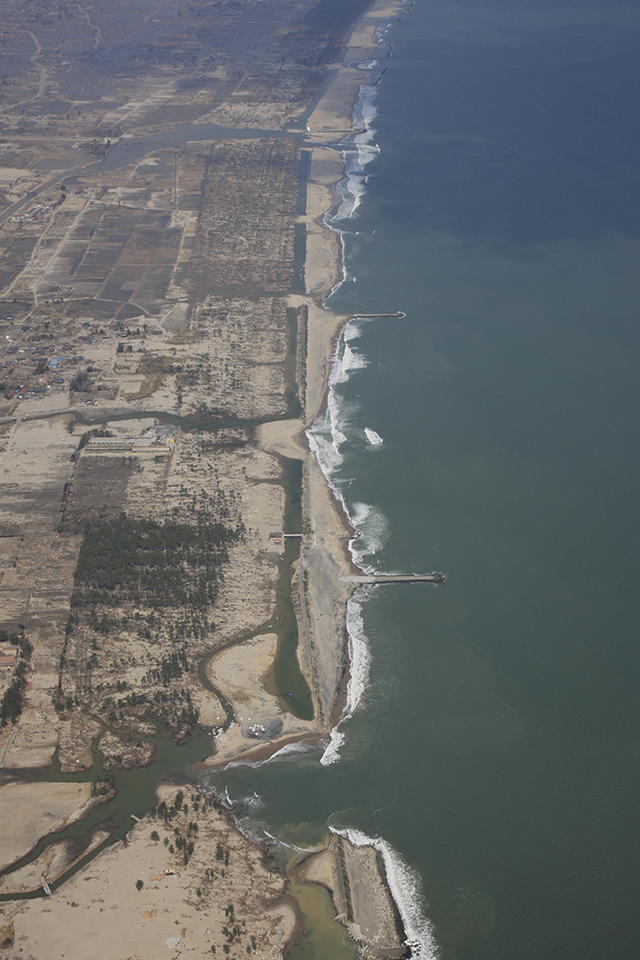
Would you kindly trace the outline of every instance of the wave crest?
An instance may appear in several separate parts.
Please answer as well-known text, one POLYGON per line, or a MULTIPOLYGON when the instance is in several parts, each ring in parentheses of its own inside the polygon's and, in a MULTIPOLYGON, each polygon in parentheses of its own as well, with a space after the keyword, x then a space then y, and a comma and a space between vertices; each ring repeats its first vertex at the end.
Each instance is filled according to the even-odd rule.
POLYGON ((359 131, 353 138, 350 144, 343 143, 340 147, 347 176, 335 187, 339 205, 337 211, 326 219, 331 221, 352 218, 356 212, 365 190, 367 175, 364 168, 379 154, 380 150, 374 139, 375 132, 372 123, 377 113, 374 103, 376 92, 375 86, 368 84, 362 84, 353 112, 353 125, 359 131))
POLYGON ((345 708, 339 722, 331 731, 330 741, 321 758, 321 765, 327 766, 340 760, 340 748, 346 736, 340 729, 341 725, 351 717, 362 701, 368 685, 371 657, 369 646, 365 635, 362 614, 362 601, 366 595, 365 589, 359 591, 348 601, 346 621, 348 637, 348 650, 350 666, 350 676, 347 686, 347 694, 345 708))
POLYGON ((418 874, 388 842, 378 837, 371 838, 361 831, 351 828, 338 828, 331 826, 332 832, 345 838, 354 846, 372 846, 379 852, 383 860, 388 885, 401 917, 406 938, 405 943, 410 949, 412 960, 437 960, 439 953, 431 922, 425 916, 418 874))
POLYGON ((383 439, 376 431, 369 427, 365 427, 364 432, 368 440, 372 446, 379 446, 383 444, 383 439))

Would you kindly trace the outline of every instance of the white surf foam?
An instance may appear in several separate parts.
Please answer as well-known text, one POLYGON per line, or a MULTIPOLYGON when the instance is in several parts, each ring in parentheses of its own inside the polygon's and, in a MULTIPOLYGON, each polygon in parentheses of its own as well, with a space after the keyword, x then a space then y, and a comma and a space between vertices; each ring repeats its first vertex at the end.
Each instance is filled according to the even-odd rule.
POLYGON ((347 400, 334 388, 338 385, 346 382, 354 370, 361 369, 367 365, 367 358, 349 344, 358 337, 359 326, 354 323, 354 330, 349 329, 353 323, 349 321, 338 340, 331 361, 328 385, 327 407, 323 415, 317 418, 307 435, 312 450, 316 455, 319 463, 329 481, 334 494, 342 500, 338 490, 330 479, 344 459, 341 453, 341 446, 347 442, 346 428, 350 420, 354 419, 359 408, 357 402, 347 400))
POLYGON ((369 646, 364 633, 364 627, 362 615, 362 597, 365 591, 362 591, 348 601, 346 621, 349 639, 350 677, 347 688, 346 712, 351 716, 361 703, 368 685, 371 657, 369 646))
POLYGON ((345 739, 345 735, 339 729, 339 725, 337 725, 331 730, 330 737, 330 741, 323 754, 320 759, 321 765, 326 766, 330 765, 336 762, 340 759, 340 748, 345 739))
POLYGON ((264 761, 266 763, 270 763, 275 761, 284 759, 294 754, 308 753, 316 749, 316 745, 303 741, 291 743, 285 745, 264 761))
MULTIPOLYGON (((331 211, 323 216, 323 222, 326 228, 334 232, 338 237, 341 249, 340 261, 341 265, 341 279, 336 282, 331 289, 328 294, 322 296, 323 303, 346 283, 350 280, 346 262, 346 252, 344 240, 344 232, 334 225, 332 220, 331 211)), ((339 183, 335 189, 335 196, 339 197, 339 183)))
POLYGON ((340 500, 342 499, 338 490, 333 481, 332 477, 335 470, 343 462, 343 458, 335 447, 332 435, 330 430, 328 435, 310 431, 306 433, 308 440, 310 449, 314 454, 321 468, 334 495, 340 500))
POLYGON ((373 556, 383 548, 388 539, 388 522, 383 512, 378 507, 368 504, 355 502, 350 505, 349 514, 352 523, 360 535, 350 541, 349 548, 355 563, 367 573, 374 573, 378 569, 363 559, 368 556, 373 556))
POLYGON ((240 797, 237 803, 242 805, 252 813, 254 813, 262 809, 265 805, 264 799, 254 791, 252 794, 240 797))
POLYGON ((354 370, 366 367, 368 363, 367 359, 352 343, 360 336, 360 326, 356 321, 350 320, 344 327, 339 338, 331 360, 330 373, 328 386, 331 393, 336 385, 346 382, 349 378, 350 373, 354 370))
POLYGON ((340 760, 340 749, 345 739, 345 735, 340 729, 341 725, 352 716, 355 710, 360 706, 368 686, 371 657, 368 643, 365 636, 362 615, 362 599, 366 594, 364 590, 360 590, 348 601, 347 608, 346 622, 348 637, 348 650, 350 666, 350 678, 348 682, 345 708, 338 724, 332 729, 329 743, 320 760, 321 764, 327 766, 340 760))
POLYGON ((343 379, 347 379, 350 372, 356 369, 361 369, 367 367, 367 361, 365 356, 350 346, 349 342, 345 342, 344 347, 341 366, 343 379))
POLYGON ((286 848, 294 850, 303 853, 312 853, 317 851, 317 846, 315 845, 308 847, 303 847, 277 837, 270 833, 263 827, 262 833, 268 838, 277 844, 286 848))
POLYGON ((383 439, 376 431, 369 427, 365 427, 364 432, 367 438, 372 446, 379 446, 383 443, 383 439))
POLYGON ((423 900, 420 891, 420 883, 418 875, 388 842, 378 837, 370 838, 361 831, 351 828, 339 829, 331 827, 332 832, 344 837, 355 846, 372 846, 382 855, 388 885, 401 917, 406 937, 405 943, 410 948, 412 960, 437 960, 439 952, 431 923, 425 916, 423 900))
POLYGON ((341 150, 345 167, 345 178, 335 187, 339 205, 337 210, 330 219, 341 220, 352 218, 356 212, 366 188, 366 175, 365 168, 380 152, 374 138, 375 131, 372 124, 377 112, 374 103, 376 92, 375 85, 365 84, 360 87, 359 94, 354 108, 352 120, 355 128, 359 131, 353 138, 352 142, 341 146, 341 150))
MULTIPOLYGON (((357 533, 348 545, 355 563, 365 572, 375 572, 370 560, 382 547, 388 538, 388 523, 382 511, 369 504, 355 502, 348 505, 343 494, 348 480, 339 474, 344 463, 343 448, 349 441, 349 435, 361 434, 362 428, 357 425, 359 405, 346 399, 336 387, 348 380, 353 371, 366 365, 366 358, 356 348, 354 342, 361 334, 363 321, 352 320, 347 323, 337 343, 330 369, 328 398, 325 413, 319 417, 307 433, 310 447, 316 458, 334 495, 340 501, 357 533)), ((338 726, 332 731, 329 743, 322 756, 321 763, 327 765, 340 759, 340 749, 344 741, 344 731, 339 728, 359 706, 368 682, 370 659, 369 647, 364 634, 361 613, 361 600, 366 594, 361 590, 349 601, 347 617, 348 647, 351 677, 348 685, 346 706, 338 726)), ((377 432, 367 427, 364 432, 371 446, 381 445, 384 441, 377 432)))
MULTIPOLYGON (((314 744, 303 741, 285 744, 285 745, 266 758, 254 761, 240 759, 229 762, 224 769, 228 770, 233 768, 242 767, 257 768, 275 761, 285 759, 294 754, 302 754, 310 752, 318 748, 314 744)), ((226 786, 225 790, 228 802, 231 803, 226 786)), ((244 802, 247 798, 242 798, 244 802)))
POLYGON ((363 321, 357 318, 351 319, 353 320, 348 321, 343 330, 343 337, 346 342, 350 342, 360 337, 363 331, 363 321))

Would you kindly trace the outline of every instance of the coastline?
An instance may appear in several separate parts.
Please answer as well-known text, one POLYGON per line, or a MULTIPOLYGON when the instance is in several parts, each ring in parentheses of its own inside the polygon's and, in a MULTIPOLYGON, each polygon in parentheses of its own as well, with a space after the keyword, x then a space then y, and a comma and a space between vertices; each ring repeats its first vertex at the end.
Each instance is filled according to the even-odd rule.
MULTIPOLYGON (((238 722, 218 737, 216 754, 191 768, 195 774, 235 761, 260 762, 290 743, 326 741, 342 715, 350 672, 346 614, 353 588, 339 578, 356 570, 347 545, 354 532, 304 436, 327 402, 330 368, 337 338, 350 317, 330 314, 322 304, 342 276, 342 243, 339 235, 324 220, 334 205, 346 170, 338 147, 326 147, 325 140, 353 135, 352 112, 360 89, 372 75, 350 64, 379 50, 374 34, 385 21, 407 7, 407 3, 375 3, 354 26, 344 48, 343 59, 308 120, 306 138, 310 153, 306 211, 296 221, 306 224, 305 293, 287 295, 286 302, 304 323, 304 349, 299 346, 304 398, 301 419, 265 422, 256 430, 256 446, 241 463, 232 456, 233 443, 246 441, 229 430, 230 446, 217 454, 223 492, 241 490, 237 512, 261 544, 282 515, 284 496, 278 484, 279 456, 303 461, 303 522, 306 534, 293 577, 292 599, 298 620, 298 658, 314 699, 314 721, 300 721, 286 713, 282 734, 262 744, 245 733, 255 708, 263 716, 283 717, 275 696, 262 694, 266 662, 273 656, 274 636, 269 633, 226 647, 215 654, 217 671, 228 678, 241 670, 253 698, 245 715, 233 704, 238 722)), ((68 935, 73 895, 88 907, 85 922, 98 940, 106 935, 109 917, 96 904, 109 902, 135 925, 142 915, 142 935, 148 936, 160 903, 172 903, 161 911, 185 910, 191 919, 183 927, 190 946, 200 944, 196 912, 205 904, 193 893, 213 844, 221 842, 219 833, 201 845, 200 875, 178 865, 177 898, 158 885, 162 855, 149 816, 84 865, 82 859, 109 835, 96 832, 81 857, 71 861, 72 846, 28 864, 14 886, 9 877, 2 888, 19 896, 28 885, 61 876, 78 862, 78 872, 62 883, 67 906, 61 898, 28 902, 17 899, 1 910, 11 939, 21 937, 37 957, 36 943, 56 943, 67 957, 82 956, 83 942, 68 935), (105 864, 131 882, 120 893, 104 876, 105 864), (135 900, 134 877, 143 882, 144 895, 135 900)), ((17 770, 49 764, 64 730, 66 739, 61 772, 91 767, 91 729, 79 736, 73 711, 58 718, 44 695, 59 682, 53 665, 68 651, 61 627, 56 627, 51 650, 38 657, 37 678, 20 726, 1 742, 6 769, 17 770), (48 722, 44 739, 34 728, 44 714, 48 722)), ((281 552, 251 543, 234 547, 231 562, 233 574, 221 584, 216 626, 220 634, 234 639, 270 617, 281 552), (258 560, 260 589, 245 607, 243 593, 258 560)), ((132 368, 119 374, 120 397, 131 411, 131 420, 119 432, 128 438, 139 415, 148 411, 179 412, 177 380, 172 373, 158 382, 132 368)), ((271 905, 261 920, 260 957, 281 956, 299 933, 299 922, 277 873, 261 875, 261 889, 272 887, 271 905)), ((53 407, 52 420, 31 425, 30 459, 20 467, 25 479, 33 472, 61 424, 67 430, 66 413, 53 407)), ((125 506, 133 515, 153 516, 153 485, 142 474, 127 487, 125 506)), ((247 859, 243 869, 248 877, 257 869, 250 852, 255 846, 234 826, 227 816, 223 841, 247 859)), ((213 693, 199 690, 196 697, 202 723, 215 727, 224 722, 222 704, 213 693)), ((180 432, 173 491, 197 454, 196 437, 180 432)), ((175 286, 173 312, 165 326, 179 346, 185 330, 185 295, 175 286)), ((265 409, 277 416, 276 391, 258 368, 255 392, 268 397, 265 409)), ((362 889, 385 886, 382 867, 376 876, 360 874, 362 889)), ((61 450, 66 463, 78 444, 71 424, 61 450)), ((35 805, 47 803, 47 784, 34 783, 29 793, 35 805)), ((122 951, 147 950, 144 939, 133 941, 123 934, 122 951)), ((67 560, 71 576, 81 541, 76 537, 67 560)), ((249 891, 242 895, 255 919, 259 916, 261 894, 256 891, 258 905, 250 906, 249 891)), ((193 404, 208 402, 207 390, 192 390, 193 404)), ((91 351, 101 364, 110 348, 98 344, 91 351)), ((62 454, 50 454, 61 478, 65 477, 62 454)), ((350 936, 365 944, 368 934, 350 927, 350 936)), ((190 480, 206 484, 203 463, 190 480)), ((227 343, 213 353, 219 361, 230 355, 227 343)), ((200 160, 195 149, 184 151, 196 169, 200 160)), ((38 414, 37 401, 25 400, 25 412, 38 414)), ((176 792, 161 785, 157 795, 174 797, 176 792)), ((146 657, 141 644, 131 648, 140 661, 146 657)), ((210 304, 205 298, 196 317, 199 321, 210 304)), ((109 422, 109 405, 95 410, 109 422)), ((10 457, 5 458, 5 474, 16 467, 10 457)), ((251 417, 250 396, 241 414, 251 417)), ((220 933, 210 933, 221 948, 220 933)), ((61 599, 61 609, 68 603, 70 594, 61 599)), ((184 230, 196 232, 192 220, 184 230)))
POLYGON ((139 4, 104 6, 81 1, 69 8, 10 2, 4 11, 3 50, 11 67, 0 97, 0 802, 0 957, 4 960, 218 959, 381 960, 395 925, 399 950, 413 960, 536 960, 547 952, 581 960, 632 954, 635 800, 635 608, 629 442, 634 432, 629 344, 636 324, 633 137, 629 80, 637 72, 632 9, 601 3, 494 10, 417 4, 373 25, 372 0, 262 0, 186 5, 168 0, 154 14, 139 4), (413 577, 442 568, 450 590, 361 583, 413 577), (359 575, 343 596, 334 587, 344 563, 359 575), (104 577, 86 559, 105 557, 104 577))
MULTIPOLYGON (((350 669, 346 625, 347 603, 354 593, 353 586, 340 582, 340 577, 359 572, 347 545, 355 532, 339 499, 335 496, 304 434, 326 406, 332 358, 339 335, 352 316, 329 313, 323 302, 343 277, 342 245, 339 233, 328 225, 325 218, 337 202, 337 186, 345 179, 346 167, 339 146, 329 148, 325 142, 328 134, 353 135, 353 112, 361 87, 370 81, 370 73, 350 65, 378 54, 380 41, 374 39, 384 22, 409 9, 406 0, 378 0, 354 25, 343 51, 342 61, 307 122, 307 139, 311 141, 306 210, 296 221, 306 224, 305 293, 288 294, 287 305, 299 312, 298 340, 303 341, 302 374, 304 382, 304 407, 301 419, 277 421, 261 425, 256 432, 257 447, 271 455, 303 460, 303 522, 307 527, 299 563, 306 571, 304 595, 307 617, 305 622, 297 598, 299 637, 308 632, 313 664, 308 655, 309 644, 298 644, 298 659, 313 695, 316 716, 305 732, 293 731, 263 745, 245 744, 243 750, 228 746, 198 768, 218 768, 233 760, 272 755, 288 743, 327 736, 338 722, 344 697, 350 669)), ((299 581, 301 570, 297 567, 292 582, 299 581)))
POLYGON ((187 786, 180 790, 160 786, 158 795, 172 813, 169 820, 149 814, 133 826, 125 839, 106 848, 63 885, 63 895, 26 902, 0 926, 7 944, 20 942, 36 956, 64 956, 70 960, 108 956, 158 957, 164 952, 186 947, 202 956, 231 942, 267 960, 275 960, 283 955, 298 930, 297 910, 285 892, 286 879, 266 864, 264 847, 246 840, 234 824, 231 814, 218 804, 206 800, 187 786), (187 864, 173 846, 177 836, 191 837, 192 851, 187 864), (82 906, 82 937, 68 934, 79 922, 77 907, 82 906), (251 892, 253 887, 261 889, 269 905, 251 892), (223 858, 211 857, 211 849, 223 850, 223 858), (117 911, 118 922, 114 925, 112 911, 117 911))
MULTIPOLYGON (((332 314, 324 308, 324 301, 343 277, 343 248, 340 234, 326 222, 326 217, 339 200, 337 188, 347 174, 340 147, 327 147, 326 138, 353 136, 353 111, 362 86, 370 81, 371 75, 348 64, 379 52, 375 35, 387 20, 407 10, 411 4, 379 1, 355 24, 344 51, 343 60, 307 122, 307 139, 311 144, 307 181, 306 212, 296 219, 306 225, 305 293, 288 294, 287 305, 297 310, 299 320, 298 341, 304 345, 303 369, 304 403, 302 418, 260 426, 256 438, 261 449, 274 455, 303 460, 303 524, 306 534, 291 586, 305 577, 302 591, 292 590, 298 625, 298 659, 313 695, 317 732, 293 734, 234 753, 230 748, 198 765, 198 769, 217 769, 231 762, 261 762, 291 743, 321 741, 336 730, 347 702, 347 688, 351 673, 346 610, 355 590, 339 577, 360 572, 347 545, 356 532, 304 436, 327 405, 332 358, 340 334, 353 315, 332 314)), ((398 907, 393 898, 383 856, 375 844, 352 844, 347 837, 332 837, 328 850, 339 842, 349 862, 360 922, 348 919, 333 869, 333 884, 291 868, 301 882, 324 885, 331 894, 338 919, 347 927, 350 937, 361 947, 363 957, 397 958, 410 956, 398 907), (374 922, 365 904, 376 903, 380 911, 374 922)))
MULTIPOLYGON (((313 649, 317 675, 316 699, 331 733, 329 753, 335 738, 340 742, 339 723, 347 706, 347 689, 352 670, 347 622, 348 604, 354 593, 352 586, 345 589, 337 578, 359 570, 347 545, 355 531, 340 499, 335 495, 312 450, 306 462, 303 487, 304 512, 309 524, 309 537, 304 539, 301 560, 306 572, 306 603, 314 635, 313 649)), ((348 173, 342 154, 321 144, 311 149, 307 188, 307 246, 305 266, 306 296, 290 296, 289 305, 306 309, 305 426, 309 429, 327 405, 331 364, 338 338, 352 316, 328 314, 323 302, 344 275, 342 238, 325 220, 338 201, 338 186, 348 173)), ((300 881, 320 884, 330 891, 339 921, 345 925, 364 958, 407 958, 411 953, 380 845, 359 838, 355 844, 346 836, 332 835, 326 850, 301 858, 314 863, 314 869, 291 868, 300 881), (338 880, 341 849, 342 869, 349 878, 347 903, 342 882, 338 880)), ((407 11, 412 4, 381 2, 375 3, 357 23, 345 47, 342 65, 307 122, 308 139, 321 141, 328 136, 354 135, 353 114, 362 86, 371 80, 349 64, 365 57, 375 57, 381 41, 375 39, 385 20, 407 11), (344 104, 350 104, 347 124, 344 104)))

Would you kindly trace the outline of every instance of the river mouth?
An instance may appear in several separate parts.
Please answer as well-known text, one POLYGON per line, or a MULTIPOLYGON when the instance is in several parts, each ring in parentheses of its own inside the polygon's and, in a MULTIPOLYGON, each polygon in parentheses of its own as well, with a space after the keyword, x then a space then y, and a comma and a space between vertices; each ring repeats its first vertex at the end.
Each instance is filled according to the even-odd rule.
MULTIPOLYGON (((108 846, 123 839, 134 824, 134 818, 143 818, 157 803, 155 791, 159 781, 180 785, 195 782, 186 770, 211 752, 210 732, 196 726, 184 741, 177 743, 167 728, 161 729, 157 736, 149 737, 156 747, 155 760, 148 766, 125 770, 113 769, 108 773, 117 792, 106 804, 96 806, 84 817, 64 829, 44 836, 29 853, 0 872, 0 876, 6 876, 37 859, 49 845, 57 841, 71 839, 78 845, 85 843, 98 830, 108 831, 108 837, 57 879, 48 883, 54 891, 108 846)), ((95 783, 107 776, 95 746, 93 752, 94 763, 90 769, 77 774, 61 772, 58 760, 45 769, 21 771, 15 779, 28 783, 62 782, 67 783, 95 783)), ((0 894, 0 901, 30 899, 45 895, 39 890, 26 894, 0 894)))
MULTIPOLYGON (((195 725, 187 737, 178 744, 168 728, 160 726, 150 711, 148 716, 159 728, 157 735, 145 737, 155 745, 155 756, 149 766, 110 770, 108 776, 116 793, 112 798, 96 806, 85 816, 66 828, 43 836, 27 854, 0 873, 5 877, 36 860, 50 844, 68 840, 78 860, 48 885, 54 891, 108 846, 124 839, 137 818, 143 818, 157 803, 156 788, 159 782, 178 785, 195 784, 199 765, 210 756, 215 748, 211 730, 195 725), (106 838, 92 847, 91 838, 99 831, 107 832, 106 838)), ((300 669, 297 656, 298 630, 291 598, 291 584, 294 565, 300 554, 300 536, 286 538, 279 571, 274 615, 266 624, 262 624, 245 637, 234 639, 230 646, 263 632, 275 633, 278 638, 276 653, 266 681, 267 692, 278 699, 282 710, 300 719, 311 720, 314 715, 310 689, 300 669)), ((250 438, 264 418, 247 419, 209 416, 198 419, 155 410, 106 412, 98 411, 95 417, 74 409, 71 413, 69 429, 77 425, 89 428, 102 427, 114 422, 152 420, 178 427, 184 432, 214 433, 225 428, 243 427, 250 438)), ((302 462, 278 456, 282 476, 271 481, 282 486, 285 493, 283 528, 286 533, 300 534, 302 527, 302 462)), ((95 739, 92 751, 93 765, 80 773, 62 773, 56 754, 53 764, 45 768, 16 771, 15 779, 29 783, 97 783, 107 776, 95 739)), ((300 405, 296 380, 297 316, 295 309, 287 313, 288 330, 285 369, 285 412, 279 417, 268 419, 290 419, 300 415, 300 405)), ((226 729, 234 719, 233 707, 222 691, 213 686, 207 675, 207 664, 221 649, 217 648, 203 657, 196 666, 199 682, 217 697, 226 715, 222 729, 226 729)), ((0 900, 31 899, 45 895, 40 889, 30 893, 0 894, 0 900)), ((113 733, 127 736, 127 732, 114 726, 113 733)), ((104 732, 110 725, 101 720, 104 732)))

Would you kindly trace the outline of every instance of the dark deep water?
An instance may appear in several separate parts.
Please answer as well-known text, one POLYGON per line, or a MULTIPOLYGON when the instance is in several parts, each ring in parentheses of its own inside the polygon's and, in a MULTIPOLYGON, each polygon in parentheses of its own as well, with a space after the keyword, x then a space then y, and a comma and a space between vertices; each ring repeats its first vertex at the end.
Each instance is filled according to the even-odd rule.
POLYGON ((331 754, 293 752, 257 767, 234 766, 223 780, 242 813, 275 834, 310 842, 328 824, 382 839, 416 958, 439 953, 443 960, 626 960, 637 955, 638 852, 638 482, 637 459, 638 184, 638 6, 615 3, 452 3, 419 1, 385 37, 394 44, 387 75, 362 101, 379 152, 364 169, 369 181, 353 214, 345 204, 333 225, 345 231, 347 279, 328 303, 336 312, 406 311, 406 320, 352 321, 339 348, 329 418, 314 431, 321 455, 362 534, 356 549, 364 564, 382 571, 446 572, 447 586, 378 587, 350 608, 360 703, 341 728, 345 741, 331 754))

